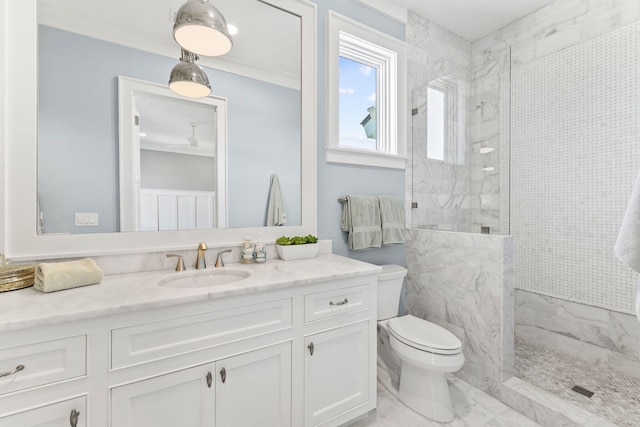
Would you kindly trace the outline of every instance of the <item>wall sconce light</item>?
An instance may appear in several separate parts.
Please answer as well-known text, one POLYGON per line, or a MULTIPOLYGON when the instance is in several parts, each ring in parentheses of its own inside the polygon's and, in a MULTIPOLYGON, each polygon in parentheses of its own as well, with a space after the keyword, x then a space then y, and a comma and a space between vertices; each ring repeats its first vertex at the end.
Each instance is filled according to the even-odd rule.
POLYGON ((171 71, 169 82, 169 88, 173 91, 185 97, 196 98, 208 96, 211 92, 211 87, 207 75, 201 67, 194 62, 199 58, 195 53, 182 49, 180 61, 171 71))
POLYGON ((233 43, 224 17, 219 10, 209 3, 209 0, 189 0, 177 11, 173 32, 174 38, 179 45, 186 50, 199 55, 208 56, 218 56, 226 54, 231 50, 233 43))

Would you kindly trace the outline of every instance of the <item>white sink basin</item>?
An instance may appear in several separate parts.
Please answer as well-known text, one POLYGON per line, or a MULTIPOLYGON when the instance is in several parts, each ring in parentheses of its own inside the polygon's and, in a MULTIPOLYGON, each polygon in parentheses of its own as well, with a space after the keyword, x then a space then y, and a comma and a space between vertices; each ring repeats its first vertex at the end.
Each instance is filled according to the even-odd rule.
POLYGON ((182 272, 173 274, 158 281, 159 286, 170 288, 198 288, 224 285, 237 282, 245 279, 251 276, 251 273, 243 270, 222 268, 218 269, 210 269, 182 272))

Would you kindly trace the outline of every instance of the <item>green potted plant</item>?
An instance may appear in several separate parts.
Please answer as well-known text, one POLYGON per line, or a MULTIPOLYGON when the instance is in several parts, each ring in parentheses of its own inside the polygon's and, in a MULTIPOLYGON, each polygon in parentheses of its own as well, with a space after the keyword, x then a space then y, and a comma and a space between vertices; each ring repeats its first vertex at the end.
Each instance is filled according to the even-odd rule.
POLYGON ((279 257, 283 260, 296 260, 316 257, 318 252, 318 237, 311 235, 305 236, 296 236, 290 237, 282 236, 276 240, 276 246, 279 257))

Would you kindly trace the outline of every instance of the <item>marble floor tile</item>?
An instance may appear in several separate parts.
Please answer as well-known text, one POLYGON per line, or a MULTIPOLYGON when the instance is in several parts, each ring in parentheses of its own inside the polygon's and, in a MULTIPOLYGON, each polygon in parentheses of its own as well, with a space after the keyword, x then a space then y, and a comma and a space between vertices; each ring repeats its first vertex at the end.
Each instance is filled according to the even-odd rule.
POLYGON ((440 423, 428 420, 405 406, 383 386, 378 382, 378 407, 369 416, 350 426, 353 427, 428 427, 439 426, 462 427, 534 427, 539 425, 528 418, 458 378, 453 376, 448 376, 454 409, 455 419, 449 423, 440 423))
POLYGON ((631 427, 640 426, 640 380, 625 376, 612 370, 604 363, 588 363, 580 359, 542 347, 521 339, 516 339, 515 346, 516 355, 515 364, 515 371, 517 377, 554 395, 567 400, 590 412, 619 426, 631 427), (575 384, 595 393, 590 398, 571 390, 575 384))

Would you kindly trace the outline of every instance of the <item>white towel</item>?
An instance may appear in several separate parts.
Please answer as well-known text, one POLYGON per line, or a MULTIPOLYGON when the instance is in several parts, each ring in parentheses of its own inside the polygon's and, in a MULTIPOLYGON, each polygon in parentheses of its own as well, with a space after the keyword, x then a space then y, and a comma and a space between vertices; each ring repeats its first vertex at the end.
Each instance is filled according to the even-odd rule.
POLYGON ((103 272, 93 259, 88 258, 75 261, 54 263, 41 263, 37 265, 34 287, 38 290, 44 292, 51 292, 100 283, 103 278, 103 272))
POLYGON ((388 196, 378 196, 380 210, 382 229, 382 245, 397 244, 401 244, 405 242, 405 228, 404 203, 402 199, 398 197, 388 196))
MULTIPOLYGON (((639 175, 633 188, 631 196, 615 245, 614 251, 616 256, 623 264, 637 272, 640 272, 640 175, 639 175)), ((636 293, 636 310, 639 321, 640 319, 640 281, 636 293)))
POLYGON ((343 206, 341 225, 342 230, 349 233, 348 239, 349 249, 358 250, 376 247, 381 247, 382 241, 382 233, 379 204, 376 196, 347 196, 343 206))
POLYGON ((270 187, 267 218, 267 226, 282 226, 286 224, 287 215, 285 209, 277 174, 272 174, 270 178, 270 187))

